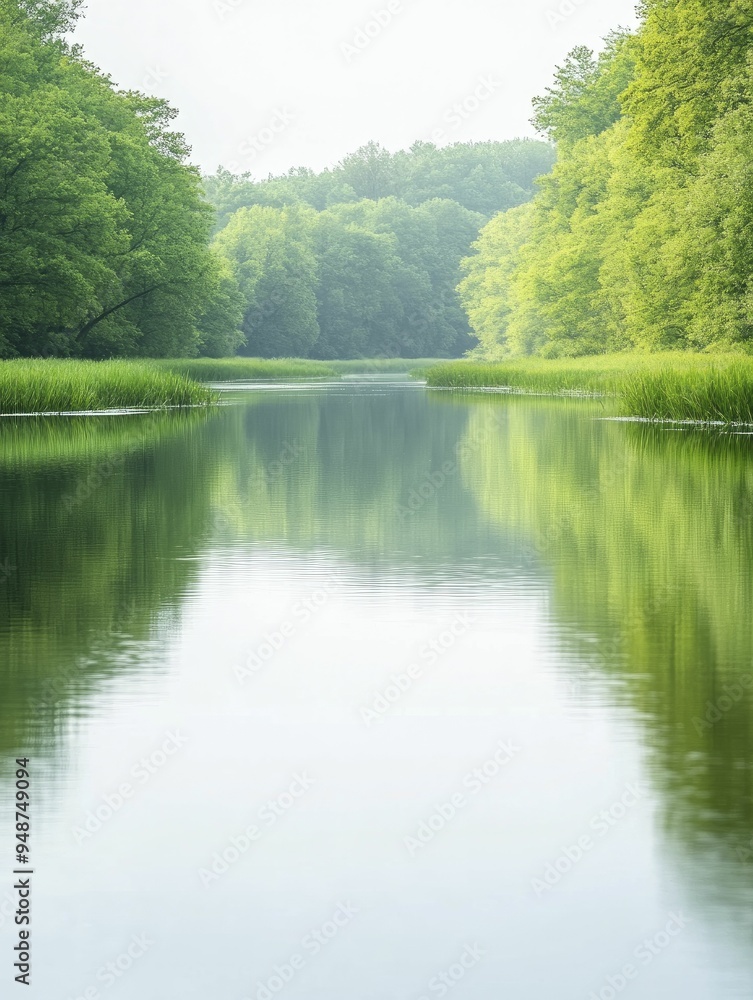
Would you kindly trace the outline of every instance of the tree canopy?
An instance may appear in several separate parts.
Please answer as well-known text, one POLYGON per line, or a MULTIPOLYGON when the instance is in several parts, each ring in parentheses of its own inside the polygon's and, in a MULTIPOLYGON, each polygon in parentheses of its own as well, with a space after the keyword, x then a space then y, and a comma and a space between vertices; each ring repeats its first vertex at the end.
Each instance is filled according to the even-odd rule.
POLYGON ((459 290, 476 335, 487 354, 573 355, 623 349, 747 349, 753 337, 753 133, 751 47, 753 40, 753 9, 747 0, 645 0, 640 28, 635 34, 613 33, 598 57, 583 47, 572 51, 546 95, 536 100, 534 124, 558 145, 558 160, 529 207, 500 215, 488 224, 463 268, 466 275, 459 290))
POLYGON ((459 357, 472 346, 468 321, 457 294, 461 263, 488 217, 505 208, 521 205, 533 196, 535 176, 551 168, 554 148, 547 142, 518 141, 507 143, 461 143, 441 149, 423 142, 395 155, 372 142, 344 159, 338 167, 318 173, 300 169, 259 182, 222 171, 205 181, 206 194, 217 207, 219 231, 214 244, 232 263, 245 300, 243 354, 266 356, 291 353, 325 359, 370 356, 409 357, 459 357))
POLYGON ((204 181, 209 199, 218 211, 217 225, 221 229, 235 210, 257 204, 278 207, 303 202, 320 211, 336 204, 395 197, 414 207, 436 198, 455 201, 470 211, 490 217, 500 211, 526 202, 533 196, 535 179, 551 170, 555 155, 552 144, 530 140, 514 140, 506 142, 479 142, 457 143, 440 148, 431 143, 417 142, 410 149, 391 153, 375 142, 370 142, 342 160, 336 167, 318 172, 305 168, 294 168, 284 175, 255 181, 250 174, 235 175, 223 168, 204 181))
POLYGON ((209 245, 213 214, 203 200, 199 172, 186 164, 188 149, 182 136, 170 129, 175 113, 165 102, 134 92, 122 92, 62 40, 78 14, 79 2, 0 0, 0 347, 0 356, 53 355, 95 357, 229 352, 237 344, 240 298, 228 268, 209 245))

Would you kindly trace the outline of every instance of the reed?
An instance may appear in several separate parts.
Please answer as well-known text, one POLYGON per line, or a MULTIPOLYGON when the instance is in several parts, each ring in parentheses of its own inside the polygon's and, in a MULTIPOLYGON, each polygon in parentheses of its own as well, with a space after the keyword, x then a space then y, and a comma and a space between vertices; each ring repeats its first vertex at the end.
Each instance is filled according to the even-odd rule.
POLYGON ((491 363, 467 360, 436 365, 425 373, 429 386, 441 388, 483 388, 552 395, 591 395, 616 397, 622 414, 653 420, 664 420, 733 423, 753 423, 753 357, 737 354, 665 353, 652 354, 617 354, 568 359, 523 358, 491 363))
POLYGON ((318 360, 292 358, 272 359, 235 357, 223 359, 178 359, 160 360, 152 363, 158 368, 206 382, 237 381, 251 381, 275 379, 314 378, 333 378, 344 375, 395 373, 408 373, 437 363, 436 359, 410 359, 388 358, 322 361, 318 360))
POLYGON ((31 414, 94 411, 107 409, 185 407, 211 403, 216 397, 210 390, 184 376, 160 369, 146 361, 115 360, 102 362, 42 359, 0 361, 0 414, 20 413, 31 414))
POLYGON ((222 359, 176 359, 162 360, 151 362, 157 369, 205 382, 242 381, 295 378, 334 377, 337 373, 330 363, 321 361, 301 359, 263 359, 234 357, 222 359))

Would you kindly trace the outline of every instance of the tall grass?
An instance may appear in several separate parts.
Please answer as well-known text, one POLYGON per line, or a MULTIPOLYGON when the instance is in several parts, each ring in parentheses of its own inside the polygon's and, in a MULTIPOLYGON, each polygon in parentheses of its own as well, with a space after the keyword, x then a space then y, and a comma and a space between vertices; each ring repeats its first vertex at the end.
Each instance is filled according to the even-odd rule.
POLYGON ((427 368, 441 363, 441 359, 414 359, 392 358, 377 358, 373 359, 360 359, 329 362, 339 374, 362 374, 401 373, 414 374, 427 368))
POLYGON ((322 361, 296 358, 268 359, 234 357, 223 359, 171 359, 152 362, 157 368, 190 377, 202 381, 218 382, 223 381, 245 381, 292 378, 329 378, 350 374, 409 373, 417 369, 436 364, 436 359, 410 359, 388 358, 322 361))
POLYGON ((215 397, 207 388, 183 376, 159 369, 148 362, 120 360, 106 362, 32 359, 0 361, 0 413, 54 413, 126 408, 182 407, 211 403, 215 397))
POLYGON ((236 357, 223 359, 172 359, 151 361, 152 365, 159 370, 206 382, 263 380, 281 378, 333 377, 337 374, 333 366, 327 362, 302 359, 262 359, 236 357))
POLYGON ((436 365, 425 374, 431 387, 462 388, 499 388, 529 393, 603 395, 617 398, 625 415, 657 420, 719 421, 725 423, 753 423, 753 358, 737 354, 718 354, 714 355, 666 352, 651 355, 626 353, 557 360, 527 358, 491 363, 466 360, 436 365))
POLYGON ((658 420, 689 420, 693 421, 753 424, 753 359, 701 369, 647 371, 627 375, 620 389, 623 412, 658 420))

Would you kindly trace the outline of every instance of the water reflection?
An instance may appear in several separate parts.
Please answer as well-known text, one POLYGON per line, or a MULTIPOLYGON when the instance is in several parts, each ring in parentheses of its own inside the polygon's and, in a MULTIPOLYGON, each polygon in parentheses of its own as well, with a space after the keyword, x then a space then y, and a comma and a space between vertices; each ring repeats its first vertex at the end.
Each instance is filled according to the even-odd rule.
POLYGON ((357 891, 369 914, 353 943, 288 988, 289 997, 420 996, 465 933, 485 937, 491 957, 474 972, 476 996, 589 996, 632 954, 636 933, 655 929, 673 905, 689 903, 696 926, 630 989, 642 1000, 671 996, 692 1000, 753 996, 747 952, 753 881, 753 656, 753 468, 750 439, 612 422, 596 403, 426 393, 420 386, 376 381, 246 392, 213 412, 0 423, 0 662, 0 753, 47 756, 45 852, 57 895, 43 909, 60 942, 60 983, 76 997, 87 982, 81 968, 117 943, 116 927, 156 922, 165 947, 121 995, 203 1000, 209 989, 240 1000, 306 928, 329 893, 357 891), (267 797, 283 795, 297 768, 310 761, 330 782, 258 848, 264 865, 239 865, 211 902, 193 876, 232 833, 246 829, 267 797), (190 746, 86 852, 86 865, 70 833, 120 774, 130 775, 141 746, 158 746, 178 720, 191 734, 190 746), (451 795, 500 737, 517 739, 527 752, 425 857, 409 858, 400 842, 451 795), (646 782, 640 805, 552 896, 536 897, 530 883, 634 782, 646 782), (428 668, 370 730, 361 717, 415 662, 428 668), (229 954, 221 976, 200 949, 202 934, 224 938, 229 954), (457 645, 428 652, 459 613, 475 622, 457 645), (84 956, 63 959, 71 928, 85 937, 84 956), (262 649, 285 638, 269 669, 262 649), (85 884, 81 899, 72 896, 69 869, 85 884), (187 912, 205 916, 192 928, 187 912))
POLYGON ((560 628, 564 656, 579 667, 580 682, 586 687, 594 674, 614 677, 613 696, 629 704, 643 721, 645 739, 653 751, 652 774, 665 793, 664 825, 673 838, 685 844, 692 878, 720 897, 739 893, 743 907, 737 918, 751 919, 753 807, 753 551, 753 455, 749 438, 698 430, 583 419, 582 410, 557 403, 530 404, 510 400, 505 427, 498 426, 494 405, 475 405, 467 433, 485 441, 478 461, 467 461, 463 472, 483 511, 505 534, 516 533, 528 541, 530 555, 551 573, 553 616, 560 628))
POLYGON ((146 670, 158 657, 158 651, 144 664, 138 642, 159 643, 159 634, 179 619, 181 598, 192 572, 192 565, 177 558, 197 550, 209 521, 213 463, 206 439, 207 417, 197 412, 179 415, 155 414, 121 417, 7 420, 0 423, 0 475, 1 479, 0 550, 6 569, 0 588, 0 662, 4 663, 0 721, 0 750, 5 761, 11 753, 47 753, 57 748, 70 717, 82 714, 105 680, 123 672, 146 670))

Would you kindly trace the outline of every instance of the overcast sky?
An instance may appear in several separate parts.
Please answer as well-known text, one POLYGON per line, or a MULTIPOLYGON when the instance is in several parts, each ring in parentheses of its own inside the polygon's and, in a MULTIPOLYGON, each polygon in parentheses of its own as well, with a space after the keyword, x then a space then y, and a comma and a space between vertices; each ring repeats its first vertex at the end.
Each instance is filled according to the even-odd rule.
POLYGON ((347 0, 88 0, 88 11, 76 34, 88 57, 125 89, 141 89, 166 98, 181 111, 179 124, 193 147, 193 160, 210 173, 220 164, 261 177, 299 165, 322 169, 373 138, 392 150, 409 147, 416 138, 446 142, 510 138, 530 134, 531 99, 550 83, 554 66, 578 43, 596 47, 611 28, 634 24, 635 0, 376 0, 372 3, 347 0))

